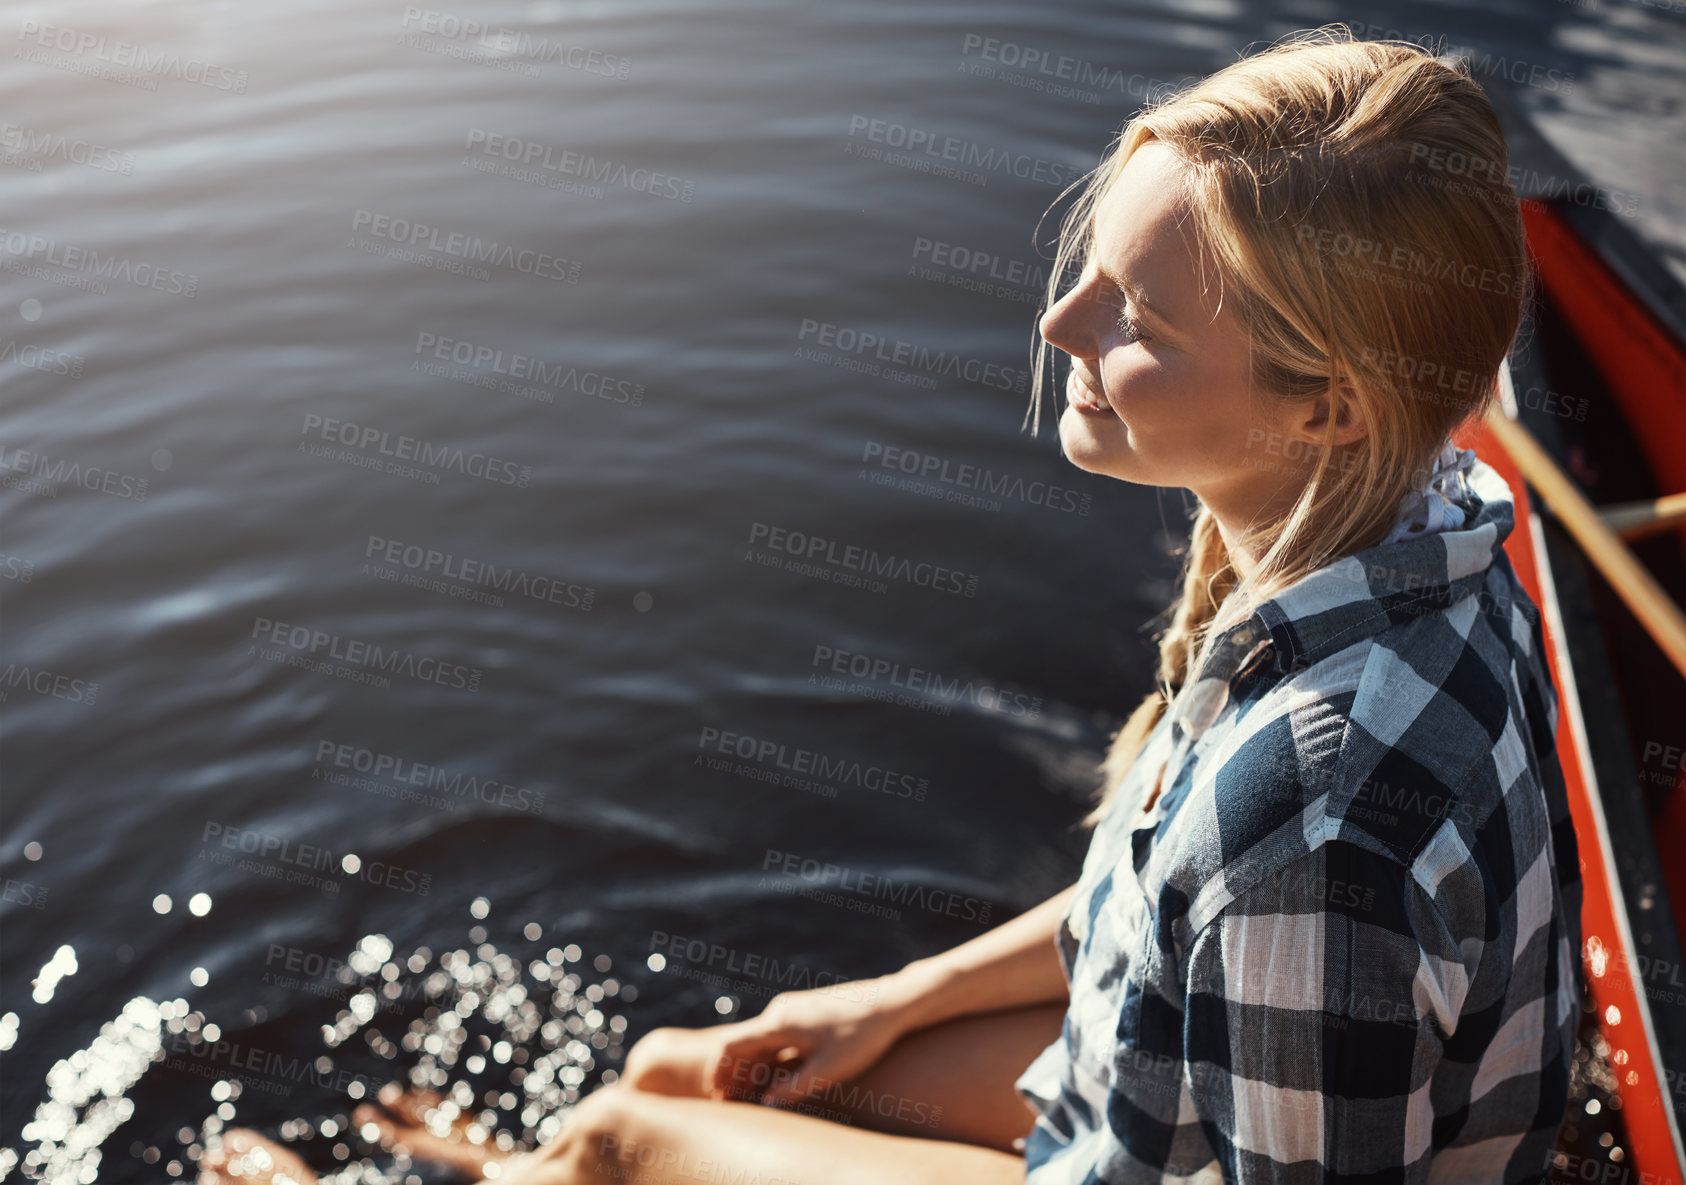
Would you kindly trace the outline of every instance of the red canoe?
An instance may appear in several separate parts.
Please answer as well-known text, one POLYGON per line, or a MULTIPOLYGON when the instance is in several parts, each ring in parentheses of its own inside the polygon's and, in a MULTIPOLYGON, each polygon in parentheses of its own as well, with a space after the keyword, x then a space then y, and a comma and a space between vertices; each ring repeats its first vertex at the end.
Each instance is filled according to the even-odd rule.
MULTIPOLYGON (((1553 499, 1538 466, 1503 425, 1474 424, 1460 439, 1501 472, 1518 495, 1518 527, 1506 544, 1511 563, 1543 612, 1550 664, 1560 693, 1558 746, 1577 834, 1584 888, 1582 951, 1588 989, 1571 1099, 1550 1181, 1686 1185, 1686 965, 1686 681, 1666 630, 1638 620, 1620 573, 1592 562, 1597 554, 1562 497, 1553 499)), ((1686 290, 1610 207, 1609 194, 1592 186, 1498 95, 1540 289, 1536 307, 1502 382, 1508 418, 1523 429, 1610 527, 1625 522, 1608 508, 1648 503, 1686 490, 1686 290)), ((1686 522, 1630 531, 1630 554, 1676 607, 1686 598, 1686 522)))

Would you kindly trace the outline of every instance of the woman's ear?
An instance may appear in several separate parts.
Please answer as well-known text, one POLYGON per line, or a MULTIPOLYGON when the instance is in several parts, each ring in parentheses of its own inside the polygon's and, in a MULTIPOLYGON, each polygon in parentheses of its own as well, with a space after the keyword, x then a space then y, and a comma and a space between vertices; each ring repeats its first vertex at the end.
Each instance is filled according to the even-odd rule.
POLYGON ((1355 389, 1348 383, 1342 382, 1326 393, 1308 402, 1290 405, 1289 422, 1290 436, 1310 443, 1323 444, 1329 429, 1331 407, 1335 408, 1335 426, 1331 444, 1345 446, 1363 439, 1368 433, 1368 424, 1358 401, 1355 389))

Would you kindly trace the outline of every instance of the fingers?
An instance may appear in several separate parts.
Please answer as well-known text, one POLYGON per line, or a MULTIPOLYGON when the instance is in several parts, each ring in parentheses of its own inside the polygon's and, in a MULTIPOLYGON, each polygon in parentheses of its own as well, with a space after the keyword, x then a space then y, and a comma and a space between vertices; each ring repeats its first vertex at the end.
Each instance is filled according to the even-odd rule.
POLYGON ((224 1132, 221 1149, 208 1151, 201 1161, 198 1179, 201 1185, 235 1185, 240 1182, 264 1182, 273 1185, 313 1185, 318 1180, 306 1163, 292 1151, 251 1129, 235 1128, 224 1132))
POLYGON ((831 1071, 833 1060, 822 1053, 798 1066, 775 1075, 760 1101, 772 1105, 789 1104, 805 1100, 828 1084, 832 1078, 831 1071))
POLYGON ((224 1133, 221 1147, 208 1150, 200 1160, 199 1165, 198 1185, 227 1185, 237 1179, 229 1166, 234 1159, 244 1154, 250 1146, 252 1133, 245 1129, 236 1128, 224 1133))
POLYGON ((814 1042, 812 1033, 805 1029, 781 1027, 751 1032, 724 1041, 722 1048, 722 1057, 737 1057, 759 1060, 774 1056, 786 1050, 794 1050, 796 1056, 801 1056, 811 1049, 814 1042))
POLYGON ((814 1045, 811 1034, 801 1030, 780 1029, 746 1036, 726 1043, 714 1064, 712 1078, 715 1097, 760 1101, 769 1088, 788 1081, 796 1072, 796 1068, 811 1052, 814 1045))
POLYGON ((501 1159, 501 1154, 487 1143, 485 1131, 462 1116, 447 1126, 433 1111, 445 1099, 431 1092, 400 1092, 395 1095, 388 1089, 379 1093, 380 1106, 364 1103, 355 1108, 352 1115, 353 1124, 363 1136, 390 1152, 449 1165, 467 1173, 478 1173, 491 1163, 501 1159))
POLYGON ((651 1093, 688 1097, 708 1097, 711 1087, 713 1066, 719 1041, 713 1031, 665 1027, 653 1030, 638 1041, 628 1053, 622 1077, 623 1082, 635 1089, 651 1093))

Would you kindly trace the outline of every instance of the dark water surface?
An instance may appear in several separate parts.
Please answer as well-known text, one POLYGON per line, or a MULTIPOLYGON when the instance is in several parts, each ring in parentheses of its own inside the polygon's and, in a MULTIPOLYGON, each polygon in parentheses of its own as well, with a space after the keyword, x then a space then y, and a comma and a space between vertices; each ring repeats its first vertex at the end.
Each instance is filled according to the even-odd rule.
MULTIPOLYGON (((28 1151, 47 1074, 135 1000, 184 1001, 226 1041, 282 1059, 315 1059, 346 995, 334 969, 366 934, 435 952, 483 943, 605 984, 626 1033, 757 1012, 782 987, 876 974, 979 933, 1071 883, 1085 845, 1076 829, 1104 737, 1146 688, 1151 656, 1141 628, 1169 595, 1182 496, 1083 475, 1022 428, 1040 261, 1030 236, 1039 216, 1151 92, 1224 65, 1247 43, 1354 13, 1331 5, 501 3, 442 10, 385 2, 196 4, 14 6, 6 17, 0 215, 0 477, 4 777, 1 1146, 28 1151), (907 562, 859 584, 863 551, 907 562)), ((1680 264, 1680 102, 1681 18, 1652 7, 1372 5, 1362 21, 1526 63, 1524 99, 1606 186, 1636 195, 1633 220, 1680 264)), ((218 1100, 193 1059, 248 1075, 237 1121, 262 1126, 335 1111, 344 1083, 195 1051, 142 1078, 98 1179, 167 1179, 218 1100)), ((394 1058, 357 1040, 335 1056, 333 1072, 389 1077, 394 1058)))

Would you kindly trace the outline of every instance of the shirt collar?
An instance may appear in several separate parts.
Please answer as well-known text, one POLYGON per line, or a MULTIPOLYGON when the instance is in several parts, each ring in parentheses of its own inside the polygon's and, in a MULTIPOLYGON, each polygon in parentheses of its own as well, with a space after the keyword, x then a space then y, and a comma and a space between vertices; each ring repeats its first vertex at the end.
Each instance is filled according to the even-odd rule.
POLYGON ((1266 648, 1279 675, 1308 667, 1335 653, 1406 620, 1442 610, 1479 591, 1514 524, 1514 498, 1509 486, 1493 468, 1478 459, 1466 463, 1467 500, 1462 502, 1462 526, 1384 543, 1345 557, 1310 574, 1258 606, 1249 618, 1213 637, 1197 676, 1177 698, 1173 711, 1186 734, 1199 735, 1228 700, 1229 684, 1266 648))

